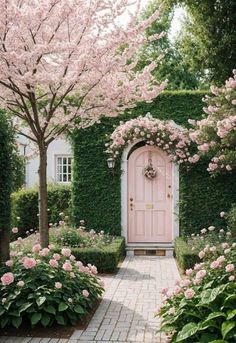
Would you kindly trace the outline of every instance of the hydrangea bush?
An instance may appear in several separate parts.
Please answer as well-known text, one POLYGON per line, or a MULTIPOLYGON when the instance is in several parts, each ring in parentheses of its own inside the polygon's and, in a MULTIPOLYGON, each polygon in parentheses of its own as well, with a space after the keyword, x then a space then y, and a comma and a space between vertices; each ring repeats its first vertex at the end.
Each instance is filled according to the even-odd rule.
POLYGON ((212 95, 204 97, 204 102, 207 104, 204 110, 207 116, 201 120, 197 121, 190 120, 189 122, 194 125, 194 129, 190 133, 191 139, 198 144, 198 149, 201 154, 207 154, 211 157, 211 161, 208 166, 208 171, 213 174, 216 174, 220 172, 228 172, 236 169, 236 68, 233 72, 233 76, 226 81, 224 86, 220 88, 212 86, 211 89, 212 95))
POLYGON ((62 249, 60 254, 52 252, 53 246, 43 249, 38 243, 33 246, 31 253, 24 256, 22 252, 11 252, 11 258, 0 271, 1 278, 0 287, 0 327, 13 326, 17 328, 24 322, 28 322, 33 326, 39 324, 45 327, 50 326, 56 323, 61 325, 74 324, 89 311, 102 294, 103 290, 103 284, 96 276, 97 272, 97 268, 92 265, 85 266, 72 255, 70 249, 66 248, 62 249))
POLYGON ((189 137, 188 130, 178 126, 172 121, 163 121, 152 117, 149 112, 145 117, 139 116, 138 118, 132 119, 126 122, 120 122, 120 124, 114 131, 110 137, 110 142, 106 144, 107 148, 106 152, 116 159, 125 147, 132 143, 140 141, 145 141, 147 145, 156 146, 165 151, 169 156, 171 160, 179 164, 184 163, 196 163, 199 159, 199 154, 192 154, 191 141, 189 137))
POLYGON ((186 270, 185 276, 181 281, 177 281, 174 290, 162 289, 164 300, 157 314, 162 320, 160 331, 165 332, 169 337, 169 342, 185 342, 232 343, 236 341, 236 311, 235 307, 236 295, 235 270, 236 256, 236 243, 223 242, 216 250, 215 246, 207 246, 202 250, 203 254, 201 256, 202 262, 195 265, 193 269, 186 270))

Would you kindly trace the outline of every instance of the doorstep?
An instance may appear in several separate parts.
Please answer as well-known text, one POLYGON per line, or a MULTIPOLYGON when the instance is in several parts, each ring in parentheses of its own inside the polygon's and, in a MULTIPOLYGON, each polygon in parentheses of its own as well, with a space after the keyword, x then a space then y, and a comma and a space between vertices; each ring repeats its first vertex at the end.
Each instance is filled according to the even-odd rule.
POLYGON ((128 243, 126 246, 126 252, 127 256, 164 256, 168 257, 173 255, 174 248, 172 243, 128 243))

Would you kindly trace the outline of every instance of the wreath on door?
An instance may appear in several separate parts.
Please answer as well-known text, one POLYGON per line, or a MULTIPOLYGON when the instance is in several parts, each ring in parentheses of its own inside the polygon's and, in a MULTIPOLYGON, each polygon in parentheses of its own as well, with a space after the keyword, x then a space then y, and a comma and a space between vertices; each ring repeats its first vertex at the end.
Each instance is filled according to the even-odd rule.
POLYGON ((157 170, 153 167, 152 162, 151 155, 150 153, 148 161, 148 165, 144 167, 143 172, 145 177, 149 179, 150 180, 154 179, 155 177, 156 179, 157 174, 157 170))

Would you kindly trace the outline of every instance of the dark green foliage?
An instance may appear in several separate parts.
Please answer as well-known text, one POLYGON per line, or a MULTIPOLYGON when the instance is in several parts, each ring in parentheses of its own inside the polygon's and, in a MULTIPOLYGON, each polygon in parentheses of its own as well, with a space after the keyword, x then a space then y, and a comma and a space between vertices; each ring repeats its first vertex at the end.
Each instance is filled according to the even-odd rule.
MULTIPOLYGON (((71 248, 72 254, 85 265, 89 263, 95 265, 99 272, 114 272, 116 269, 119 262, 125 255, 125 241, 123 237, 118 237, 109 245, 102 248, 95 247, 87 248, 71 248)), ((56 252, 60 253, 61 249, 57 249, 56 252)))
POLYGON ((11 216, 11 205, 10 196, 12 188, 12 156, 14 148, 13 141, 13 133, 11 128, 11 124, 7 117, 4 113, 0 111, 0 236, 1 244, 5 245, 1 246, 1 250, 7 250, 0 252, 4 255, 0 256, 4 259, 7 257, 8 253, 7 248, 9 241, 10 220, 11 216))
MULTIPOLYGON (((24 234, 26 231, 38 229, 38 192, 37 188, 32 188, 30 189, 22 189, 19 191, 12 194, 12 226, 17 226, 19 229, 19 235, 24 234), (17 219, 18 216, 21 219, 17 219)), ((48 188, 48 207, 49 223, 56 223, 62 219, 59 215, 60 212, 64 212, 65 215, 69 214, 69 208, 71 204, 71 187, 62 185, 50 185, 48 188)))
POLYGON ((14 151, 13 158, 12 157, 13 171, 13 178, 12 191, 15 192, 19 190, 20 188, 24 186, 25 182, 25 160, 23 156, 20 156, 18 152, 16 151, 14 151))
POLYGON ((200 231, 203 228, 212 225, 216 226, 218 228, 226 228, 226 223, 219 215, 221 211, 227 211, 231 208, 231 204, 236 201, 236 194, 235 190, 236 184, 236 173, 229 175, 231 174, 220 175, 216 177, 210 177, 209 173, 206 171, 207 165, 207 161, 202 161, 190 169, 189 171, 181 170, 180 175, 180 220, 181 234, 184 235, 200 231))
POLYGON ((187 243, 183 238, 179 237, 175 239, 174 244, 174 250, 175 256, 177 260, 179 266, 182 270, 183 271, 187 270, 185 269, 193 268, 194 264, 200 262, 200 258, 198 257, 198 253, 191 250, 187 243))
POLYGON ((233 204, 228 214, 227 215, 227 222, 228 226, 232 233, 235 238, 236 234, 236 204, 233 204))

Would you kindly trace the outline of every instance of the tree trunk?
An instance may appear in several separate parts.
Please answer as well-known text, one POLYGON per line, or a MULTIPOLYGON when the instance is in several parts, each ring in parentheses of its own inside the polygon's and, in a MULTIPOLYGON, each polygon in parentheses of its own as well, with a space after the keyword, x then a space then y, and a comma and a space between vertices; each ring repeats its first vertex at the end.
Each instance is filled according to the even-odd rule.
POLYGON ((40 241, 41 245, 43 248, 48 247, 49 243, 49 231, 48 222, 47 201, 47 147, 43 144, 42 143, 39 147, 39 154, 40 158, 39 165, 39 199, 38 197, 39 203, 39 223, 40 241))
POLYGON ((9 260, 10 240, 10 229, 8 228, 0 228, 0 262, 4 262, 8 260, 9 260))

